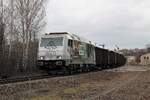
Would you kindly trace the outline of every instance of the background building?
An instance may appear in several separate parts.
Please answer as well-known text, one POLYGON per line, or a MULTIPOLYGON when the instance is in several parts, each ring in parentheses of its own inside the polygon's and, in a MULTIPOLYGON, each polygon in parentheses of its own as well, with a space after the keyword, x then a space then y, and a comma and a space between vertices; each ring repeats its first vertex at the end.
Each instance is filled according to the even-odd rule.
POLYGON ((149 54, 150 52, 150 44, 148 44, 146 45, 147 51, 149 54))
POLYGON ((140 59, 141 59, 141 63, 139 64, 144 65, 150 65, 150 53, 148 53, 143 55, 142 55, 140 59))
POLYGON ((127 58, 127 64, 130 65, 135 65, 136 63, 136 57, 134 56, 126 56, 127 58))

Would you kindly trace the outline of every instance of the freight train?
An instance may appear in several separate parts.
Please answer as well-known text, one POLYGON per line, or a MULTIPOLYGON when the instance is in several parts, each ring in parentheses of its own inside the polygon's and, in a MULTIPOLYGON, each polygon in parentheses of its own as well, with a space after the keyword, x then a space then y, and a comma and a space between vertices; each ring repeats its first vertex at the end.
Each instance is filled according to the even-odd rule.
POLYGON ((74 34, 72 34, 65 32, 57 32, 55 33, 51 33, 42 35, 39 45, 38 62, 38 66, 43 69, 50 70, 63 69, 67 71, 77 70, 88 71, 98 69, 102 69, 118 67, 124 65, 126 61, 126 59, 122 54, 116 53, 116 52, 101 48, 97 46, 93 43, 92 42, 85 39, 74 34))

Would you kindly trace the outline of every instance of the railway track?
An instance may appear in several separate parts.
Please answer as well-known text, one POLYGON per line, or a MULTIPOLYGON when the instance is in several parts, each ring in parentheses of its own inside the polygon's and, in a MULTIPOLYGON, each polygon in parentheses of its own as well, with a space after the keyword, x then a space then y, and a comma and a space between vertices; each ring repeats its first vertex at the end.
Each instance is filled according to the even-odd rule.
POLYGON ((70 73, 64 73, 64 71, 60 70, 56 70, 48 72, 48 74, 44 73, 40 75, 41 74, 32 76, 21 77, 15 78, 10 78, 0 79, 0 85, 10 84, 11 83, 24 82, 28 81, 35 80, 43 79, 56 77, 63 76, 74 75, 87 73, 92 72, 101 71, 101 69, 99 70, 94 70, 83 72, 78 71, 70 73))
POLYGON ((13 83, 22 82, 34 80, 42 79, 49 78, 53 77, 47 74, 42 74, 44 75, 30 76, 24 77, 14 78, 0 79, 0 85, 3 85, 13 83))
MULTIPOLYGON (((52 78, 62 76, 67 76, 72 74, 69 74, 64 74, 64 72, 59 70, 60 71, 57 70, 55 71, 50 71, 48 74, 46 73, 40 75, 39 73, 39 75, 27 76, 15 78, 10 78, 0 79, 0 85, 11 84, 11 83, 24 82, 34 80, 44 79, 48 78, 52 78)), ((75 73, 73 74, 71 75, 75 75, 75 73)))
POLYGON ((53 70, 55 71, 51 71, 47 72, 43 71, 40 73, 39 73, 36 75, 25 76, 12 78, 8 78, 0 79, 0 85, 11 84, 11 83, 24 82, 28 81, 35 80, 43 79, 56 77, 61 76, 65 76, 68 74, 63 75, 65 74, 63 74, 64 72, 60 70, 53 70))

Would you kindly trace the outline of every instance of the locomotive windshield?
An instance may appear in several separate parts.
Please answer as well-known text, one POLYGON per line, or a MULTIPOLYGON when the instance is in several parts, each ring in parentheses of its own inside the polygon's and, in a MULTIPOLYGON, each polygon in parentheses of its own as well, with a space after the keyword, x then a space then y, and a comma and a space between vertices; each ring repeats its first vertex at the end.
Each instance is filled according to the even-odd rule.
POLYGON ((41 41, 40 47, 41 45, 41 47, 50 46, 63 46, 63 37, 57 37, 55 38, 42 38, 41 41))

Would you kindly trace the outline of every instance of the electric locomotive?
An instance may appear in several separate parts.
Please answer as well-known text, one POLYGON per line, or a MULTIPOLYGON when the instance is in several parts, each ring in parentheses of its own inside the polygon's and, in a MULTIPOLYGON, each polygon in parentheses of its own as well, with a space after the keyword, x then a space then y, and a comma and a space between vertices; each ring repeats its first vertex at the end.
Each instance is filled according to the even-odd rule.
POLYGON ((54 33, 51 33, 42 35, 39 45, 38 62, 38 66, 40 66, 40 68, 45 69, 45 68, 49 70, 58 69, 66 69, 70 71, 72 70, 76 70, 80 69, 83 71, 85 71, 95 69, 111 68, 121 66, 125 64, 126 60, 126 58, 122 55, 113 51, 108 51, 110 50, 100 48, 96 46, 92 42, 85 39, 74 34, 72 34, 65 32, 58 32, 54 33))
POLYGON ((92 45, 92 42, 82 38, 74 34, 72 34, 65 32, 60 32, 58 33, 54 33, 44 34, 41 38, 39 47, 38 62, 38 66, 43 67, 41 68, 56 69, 67 68, 72 69, 76 69, 85 66, 93 66, 96 64, 95 59, 95 47, 93 43, 92 45))

